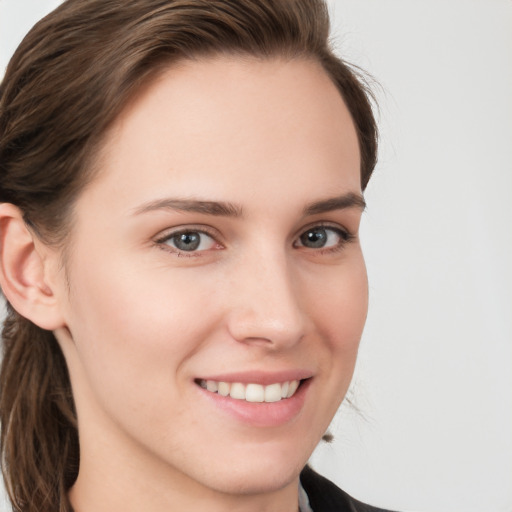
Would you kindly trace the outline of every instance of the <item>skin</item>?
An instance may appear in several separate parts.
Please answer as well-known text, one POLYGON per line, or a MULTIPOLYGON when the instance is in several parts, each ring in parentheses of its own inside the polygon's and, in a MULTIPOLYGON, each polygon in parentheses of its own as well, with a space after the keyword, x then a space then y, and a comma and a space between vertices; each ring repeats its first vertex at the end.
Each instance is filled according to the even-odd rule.
POLYGON ((327 211, 304 211, 310 204, 350 194, 361 197, 359 148, 354 127, 342 97, 318 64, 305 60, 261 60, 222 57, 183 63, 163 74, 130 104, 109 132, 98 162, 101 172, 82 193, 75 206, 75 218, 65 270, 58 265, 59 255, 44 247, 39 250, 60 322, 54 330, 68 363, 78 414, 81 449, 80 472, 70 496, 76 512, 97 511, 231 510, 296 512, 298 475, 329 424, 350 384, 367 309, 367 278, 358 236, 362 207, 357 202, 327 211), (311 375, 301 411, 283 424, 262 427, 242 421, 208 401, 194 379, 209 375, 254 371, 274 372, 299 369, 311 375), (229 203, 239 215, 221 215, 154 206, 155 202, 169 198, 229 203), (170 235, 183 229, 205 231, 198 251, 178 252, 170 235), (322 224, 329 239, 325 247, 307 247, 300 236, 322 224))

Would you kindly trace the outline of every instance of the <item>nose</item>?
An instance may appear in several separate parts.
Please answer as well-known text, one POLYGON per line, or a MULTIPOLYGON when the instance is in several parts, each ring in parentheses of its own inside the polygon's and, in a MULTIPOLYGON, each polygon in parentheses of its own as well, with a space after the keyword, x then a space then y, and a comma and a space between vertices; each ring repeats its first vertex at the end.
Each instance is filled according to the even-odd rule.
POLYGON ((230 278, 230 311, 228 317, 228 328, 231 335, 237 341, 248 344, 264 345, 269 348, 278 349, 290 348, 299 342, 305 334, 306 322, 306 316, 302 306, 298 280, 294 279, 293 270, 288 262, 285 254, 258 255, 244 258, 230 278))

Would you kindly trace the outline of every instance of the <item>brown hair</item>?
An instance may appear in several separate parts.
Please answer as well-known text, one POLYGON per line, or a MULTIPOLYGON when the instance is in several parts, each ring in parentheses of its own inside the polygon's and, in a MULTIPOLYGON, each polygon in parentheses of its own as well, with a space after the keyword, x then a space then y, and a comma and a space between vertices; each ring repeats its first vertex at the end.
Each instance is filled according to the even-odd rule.
MULTIPOLYGON (((128 101, 157 73, 176 61, 218 54, 250 55, 260 58, 274 57, 314 59, 320 63, 339 90, 352 116, 358 136, 361 155, 361 185, 365 189, 376 162, 377 132, 368 91, 354 70, 334 55, 328 44, 329 20, 326 6, 322 0, 122 0, 68 0, 34 26, 12 57, 0 88, 0 202, 9 202, 19 207, 28 226, 46 243, 63 247, 71 226, 73 203, 83 187, 93 176, 93 160, 107 128, 114 121, 128 101)), ((72 510, 66 494, 78 474, 79 452, 76 416, 66 363, 53 334, 34 325, 8 305, 3 332, 3 359, 0 377, 0 407, 2 464, 6 486, 15 511, 36 512, 72 510)))

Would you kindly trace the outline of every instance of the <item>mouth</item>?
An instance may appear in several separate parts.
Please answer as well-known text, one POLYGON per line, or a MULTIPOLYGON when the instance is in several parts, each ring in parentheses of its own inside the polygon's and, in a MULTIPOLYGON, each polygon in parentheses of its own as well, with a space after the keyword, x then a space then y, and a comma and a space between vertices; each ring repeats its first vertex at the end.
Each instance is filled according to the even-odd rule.
POLYGON ((238 400, 254 403, 270 403, 279 402, 293 397, 305 379, 301 380, 293 380, 282 382, 273 383, 266 385, 255 383, 228 382, 211 380, 197 379, 195 382, 202 388, 212 393, 238 400))
POLYGON ((226 375, 211 376, 194 379, 194 383, 202 396, 207 399, 205 403, 209 411, 213 410, 220 411, 222 415, 227 414, 229 418, 234 418, 237 424, 241 424, 245 427, 276 428, 289 424, 300 416, 305 404, 314 376, 313 372, 297 369, 274 372, 248 371, 226 375))

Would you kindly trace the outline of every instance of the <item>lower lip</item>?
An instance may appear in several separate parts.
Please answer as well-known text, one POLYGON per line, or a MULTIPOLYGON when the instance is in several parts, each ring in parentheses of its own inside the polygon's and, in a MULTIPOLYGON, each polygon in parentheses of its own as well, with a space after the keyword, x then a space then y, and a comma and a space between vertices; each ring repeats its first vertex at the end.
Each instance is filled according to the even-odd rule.
POLYGON ((275 402, 250 402, 221 395, 217 393, 210 392, 203 388, 196 385, 201 394, 212 403, 217 408, 233 417, 240 422, 251 426, 260 427, 275 427, 287 424, 296 418, 300 413, 304 404, 306 395, 312 379, 303 380, 295 393, 292 397, 275 402))

